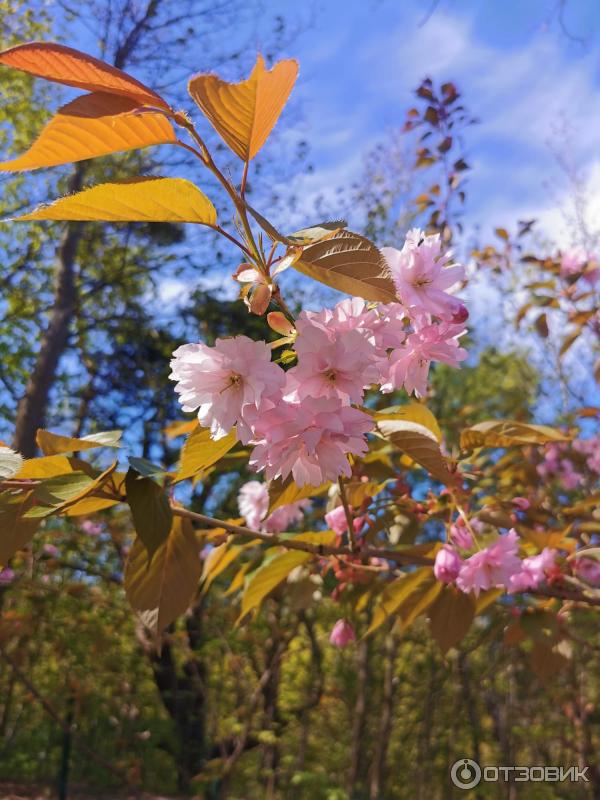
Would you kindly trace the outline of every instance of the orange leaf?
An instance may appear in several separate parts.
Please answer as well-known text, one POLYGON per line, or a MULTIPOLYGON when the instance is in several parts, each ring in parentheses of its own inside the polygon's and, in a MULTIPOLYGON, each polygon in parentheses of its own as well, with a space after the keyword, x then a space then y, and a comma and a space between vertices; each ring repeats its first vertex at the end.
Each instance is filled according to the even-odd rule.
POLYGON ((231 84, 214 75, 198 75, 190 80, 188 87, 191 96, 207 117, 215 129, 233 151, 244 161, 250 161, 260 150, 277 121, 293 87, 298 73, 298 63, 294 60, 284 60, 277 63, 271 70, 267 70, 263 58, 259 55, 249 79, 236 84, 231 84))
POLYGON ((140 105, 130 98, 117 96, 101 91, 80 97, 61 108, 57 114, 46 126, 38 138, 26 153, 14 159, 0 164, 0 171, 11 171, 35 169, 69 163, 117 152, 159 144, 176 142, 175 130, 162 112, 144 111, 133 113, 140 105))
POLYGON ((169 109, 168 104, 157 94, 143 84, 124 72, 100 60, 67 46, 44 42, 30 42, 13 47, 0 53, 0 63, 51 81, 91 91, 102 91, 125 96, 135 100, 140 105, 149 105, 169 109))

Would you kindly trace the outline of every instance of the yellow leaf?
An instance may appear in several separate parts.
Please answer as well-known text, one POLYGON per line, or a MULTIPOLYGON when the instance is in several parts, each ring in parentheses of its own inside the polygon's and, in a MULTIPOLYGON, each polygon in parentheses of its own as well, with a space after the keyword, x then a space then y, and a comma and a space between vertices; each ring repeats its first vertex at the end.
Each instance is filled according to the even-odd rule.
POLYGON ((230 546, 227 541, 214 548, 205 560, 201 578, 202 580, 202 590, 206 592, 214 580, 232 564, 238 556, 249 545, 234 545, 230 546))
POLYGON ((139 613, 143 622, 155 635, 159 633, 179 616, 184 613, 194 598, 200 578, 202 568, 199 553, 199 548, 190 520, 175 516, 168 538, 158 549, 149 565, 146 548, 140 539, 136 538, 131 550, 125 570, 124 581, 126 596, 133 609, 139 613))
POLYGON ((103 91, 125 96, 136 100, 139 105, 148 105, 169 109, 168 105, 160 96, 128 74, 96 58, 70 47, 50 42, 30 42, 13 47, 0 53, 0 63, 51 81, 91 91, 103 91))
POLYGON ((15 171, 35 169, 69 163, 117 152, 178 141, 174 129, 165 115, 159 112, 149 111, 134 113, 134 109, 139 109, 139 103, 126 97, 99 92, 80 97, 62 107, 46 126, 28 151, 16 158, 0 164, 0 171, 15 171))
POLYGON ((399 610, 400 617, 397 629, 399 634, 403 634, 412 624, 416 618, 426 611, 433 603, 437 598, 443 588, 443 584, 435 579, 432 574, 430 580, 419 587, 417 591, 413 592, 399 610))
POLYGON ((431 568, 425 567, 404 575, 400 578, 396 579, 387 585, 380 596, 379 601, 374 611, 371 623, 366 635, 370 634, 382 625, 392 614, 396 613, 401 606, 420 585, 422 583, 431 576, 432 572, 431 568))
POLYGON ((384 420, 388 419, 393 420, 405 420, 416 423, 425 427, 434 435, 438 442, 442 442, 442 433, 435 415, 424 404, 415 402, 410 402, 404 405, 391 407, 377 411, 374 416, 376 421, 384 420))
POLYGON ((266 69, 264 59, 259 55, 250 77, 246 80, 236 84, 229 83, 214 75, 198 75, 191 79, 188 86, 189 93, 230 148, 244 161, 251 161, 262 147, 277 121, 293 87, 298 73, 298 63, 293 60, 281 60, 270 70, 266 69))
POLYGON ((15 475, 15 479, 42 479, 66 474, 72 472, 73 468, 68 458, 64 456, 58 455, 56 456, 48 456, 37 458, 27 459, 19 472, 15 475))
POLYGON ((289 551, 284 553, 277 555, 253 573, 247 583, 242 598, 241 612, 236 624, 239 624, 244 617, 253 610, 259 607, 268 594, 287 578, 290 572, 296 567, 307 562, 313 558, 312 554, 299 551, 289 551))
POLYGON ((191 433, 198 427, 198 422, 197 418, 192 420, 179 420, 169 423, 164 429, 166 436, 171 439, 183 435, 191 433))
POLYGON ((539 445, 551 442, 559 442, 570 441, 571 437, 553 428, 543 425, 526 424, 513 420, 498 420, 481 422, 463 431, 461 435, 460 444, 463 450, 481 447, 507 447, 513 445, 539 445))
POLYGON ((181 178, 140 177, 122 181, 98 185, 39 207, 34 211, 16 218, 17 221, 45 220, 62 221, 159 222, 188 222, 212 226, 216 223, 216 210, 208 198, 191 182, 181 178))
POLYGON ((306 247, 298 260, 294 262, 293 267, 309 277, 345 293, 361 297, 367 300, 387 303, 399 302, 383 256, 374 244, 364 237, 349 231, 341 230, 332 237, 306 247))
POLYGON ((65 515, 70 517, 81 516, 87 516, 116 505, 121 501, 117 500, 106 499, 92 496, 93 497, 87 497, 67 507, 65 515))
POLYGON ((435 434, 426 426, 418 423, 400 419, 385 419, 377 422, 377 427, 383 437, 387 439, 427 470, 435 479, 447 484, 453 482, 455 475, 449 471, 446 460, 442 454, 435 434))
POLYGON ((182 450, 180 467, 174 480, 179 481, 197 476, 209 467, 216 463, 233 448, 237 441, 236 434, 232 431, 224 437, 216 441, 211 438, 209 429, 199 427, 194 429, 187 439, 182 450))
POLYGON ((269 485, 269 495, 270 501, 269 510, 269 514, 279 507, 296 502, 300 500, 322 495, 326 492, 330 485, 329 483, 322 484, 320 487, 313 487, 309 485, 298 487, 292 479, 289 478, 284 481, 278 480, 272 481, 269 485))
POLYGON ((120 447, 119 442, 123 433, 119 430, 102 432, 78 438, 74 438, 52 433, 50 431, 39 429, 36 434, 36 442, 45 455, 50 456, 56 455, 68 452, 80 451, 102 447, 120 447))

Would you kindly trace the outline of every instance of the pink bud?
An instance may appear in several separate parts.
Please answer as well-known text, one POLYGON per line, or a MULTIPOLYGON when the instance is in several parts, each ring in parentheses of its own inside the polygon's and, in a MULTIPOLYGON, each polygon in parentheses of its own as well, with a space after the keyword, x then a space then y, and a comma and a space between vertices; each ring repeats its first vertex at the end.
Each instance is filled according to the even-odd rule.
POLYGON ((436 579, 445 583, 450 583, 454 582, 458 575, 461 567, 462 562, 457 552, 449 545, 444 545, 436 555, 434 566, 434 574, 436 579))
POLYGON ((461 324, 465 322, 469 317, 469 312, 465 305, 461 303, 458 303, 453 310, 452 322, 456 324, 461 324))
POLYGON ((530 508, 530 502, 526 498, 522 497, 516 497, 512 499, 512 504, 522 511, 525 511, 530 508))
POLYGON ((340 648, 344 648, 351 642, 356 641, 356 635, 353 627, 346 619, 340 619, 335 624, 332 630, 329 639, 331 645, 340 648))

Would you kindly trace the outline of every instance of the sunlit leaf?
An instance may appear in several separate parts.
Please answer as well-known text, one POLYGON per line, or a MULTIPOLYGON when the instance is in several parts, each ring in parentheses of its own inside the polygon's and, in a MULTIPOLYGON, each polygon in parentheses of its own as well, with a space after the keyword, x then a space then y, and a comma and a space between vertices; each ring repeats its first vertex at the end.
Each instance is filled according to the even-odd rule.
POLYGON ((443 588, 443 584, 439 581, 431 574, 430 579, 419 586, 417 590, 411 594, 399 609, 399 619, 396 629, 398 633, 402 634, 410 627, 415 620, 429 608, 437 598, 443 588))
POLYGON ((475 614, 475 598, 470 594, 464 593, 452 586, 446 586, 431 608, 429 613, 431 633, 444 655, 450 648, 459 644, 470 628, 475 614))
POLYGON ((201 575, 202 566, 199 554, 199 547, 190 520, 175 516, 169 536, 158 549, 149 565, 146 547, 138 537, 132 547, 125 570, 124 581, 126 596, 133 609, 139 613, 145 626, 156 635, 187 610, 195 595, 201 575))
POLYGON ((8 447, 0 446, 0 479, 10 479, 20 471, 24 463, 24 459, 20 454, 8 447))
POLYGON ((298 487, 291 477, 283 481, 279 479, 271 481, 268 488, 270 501, 269 508, 269 513, 280 507, 300 500, 322 495, 327 491, 330 485, 329 483, 322 484, 320 487, 313 487, 309 485, 298 487))
POLYGON ((141 105, 148 105, 169 109, 168 105, 160 96, 126 73, 98 59, 67 46, 46 42, 32 42, 15 46, 0 53, 0 63, 51 81, 91 91, 103 91, 131 98, 141 105))
POLYGON ((265 142, 277 121, 293 87, 298 73, 298 63, 293 60, 284 60, 277 63, 271 70, 267 70, 263 57, 259 55, 249 79, 235 84, 229 83, 214 75, 199 75, 192 78, 188 86, 190 94, 228 146, 245 162, 253 159, 265 142))
POLYGON ((385 419, 377 422, 377 428, 383 436, 429 472, 435 478, 444 483, 452 483, 456 476, 449 471, 446 460, 442 454, 435 434, 426 426, 418 423, 400 419, 385 419))
POLYGON ((123 181, 101 184, 57 200, 48 205, 44 205, 31 212, 17 217, 16 221, 46 220, 61 221, 162 222, 186 222, 209 225, 216 224, 216 211, 210 200, 191 182, 181 178, 139 177, 123 181))
POLYGON ((92 449, 100 447, 119 447, 122 431, 116 430, 97 433, 78 438, 69 437, 58 434, 51 433, 50 431, 39 429, 36 434, 36 442, 45 455, 50 456, 65 453, 92 449))
POLYGON ((131 510, 135 529, 138 536, 146 548, 150 560, 169 535, 172 524, 173 516, 167 495, 163 489, 150 478, 141 477, 134 469, 130 468, 125 479, 126 497, 131 510))
POLYGON ((66 474, 74 470, 68 458, 61 455, 27 459, 24 463, 22 467, 14 477, 19 480, 24 479, 41 479, 66 474))
POLYGON ((213 581, 229 567, 247 547, 247 542, 243 545, 229 545, 227 541, 214 548, 205 560, 202 573, 202 587, 203 591, 207 591, 213 581))
POLYGON ((26 495, 15 495, 7 491, 0 493, 0 566, 4 566, 15 552, 27 545, 32 538, 40 523, 39 519, 31 519, 24 516, 31 504, 31 492, 26 495))
MULTIPOLYGON (((88 465, 81 463, 85 470, 75 469, 66 474, 54 475, 43 480, 34 490, 35 505, 26 512, 26 517, 45 517, 54 514, 68 513, 69 509, 84 499, 94 494, 110 482, 117 465, 116 461, 100 474, 90 469, 88 465)), ((62 458, 60 455, 46 458, 62 458)))
POLYGON ((383 623, 399 610, 401 606, 418 587, 432 575, 431 568, 423 567, 396 579, 387 585, 380 596, 368 630, 367 635, 379 628, 383 623))
POLYGON ((79 161, 112 153, 167 143, 174 143, 177 139, 172 125, 163 113, 151 111, 134 112, 140 104, 128 98, 99 92, 80 97, 61 108, 46 126, 28 151, 18 157, 0 164, 0 171, 15 171, 36 169, 79 161))
POLYGON ((376 411, 373 418, 378 421, 383 420, 405 420, 417 423, 425 427, 434 434, 438 442, 442 442, 442 433, 435 415, 424 404, 415 402, 410 402, 404 405, 391 407, 376 411))
POLYGON ((172 422, 163 429, 168 438, 175 438, 182 435, 189 434, 197 428, 199 424, 197 419, 191 420, 180 420, 172 422))
POLYGON ((347 294, 358 296, 370 301, 393 302, 398 301, 392 280, 389 276, 383 256, 374 244, 364 237, 346 230, 341 230, 332 237, 308 246, 304 250, 300 258, 292 266, 309 277, 347 294))
POLYGON ((180 466, 175 479, 179 481, 200 475, 205 470, 216 463, 233 448, 237 440, 235 432, 231 432, 224 437, 216 441, 211 438, 209 429, 197 427, 188 437, 182 450, 180 466))
POLYGON ((313 556, 309 553, 298 551, 289 551, 275 556, 252 574, 248 580, 242 596, 241 612, 238 619, 238 623, 252 611, 259 607, 268 594, 284 581, 294 568, 309 561, 313 556))
POLYGON ((528 424, 513 420, 498 420, 481 422, 467 429, 462 432, 460 442, 461 448, 465 450, 480 447, 508 447, 514 445, 540 445, 552 442, 560 442, 569 441, 571 437, 549 426, 528 424))

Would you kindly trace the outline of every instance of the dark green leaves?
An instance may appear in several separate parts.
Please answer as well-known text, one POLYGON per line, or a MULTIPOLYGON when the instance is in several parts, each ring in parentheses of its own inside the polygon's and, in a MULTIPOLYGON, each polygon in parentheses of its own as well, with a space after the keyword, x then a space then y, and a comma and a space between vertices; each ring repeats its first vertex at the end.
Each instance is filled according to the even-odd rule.
POLYGON ((150 561, 156 552, 166 540, 170 531, 173 517, 168 498, 162 488, 150 478, 141 477, 134 469, 130 468, 126 476, 125 485, 127 496, 127 501, 131 509, 135 529, 148 554, 148 558, 150 561))

